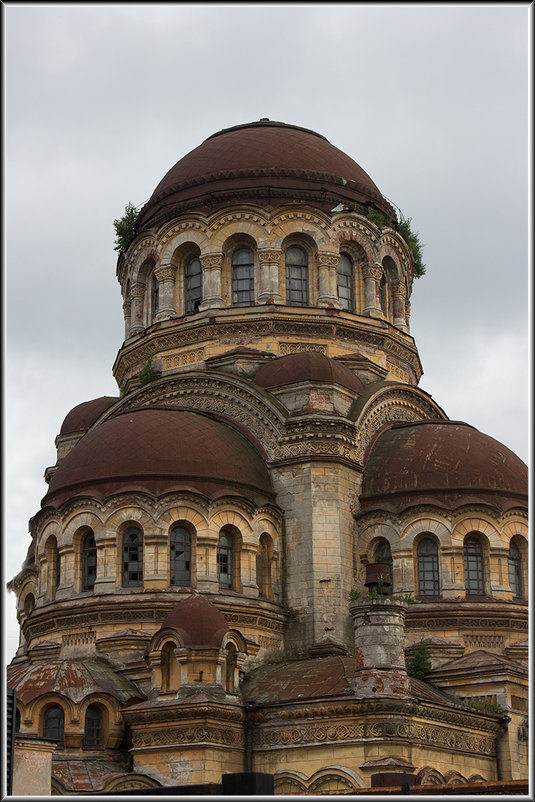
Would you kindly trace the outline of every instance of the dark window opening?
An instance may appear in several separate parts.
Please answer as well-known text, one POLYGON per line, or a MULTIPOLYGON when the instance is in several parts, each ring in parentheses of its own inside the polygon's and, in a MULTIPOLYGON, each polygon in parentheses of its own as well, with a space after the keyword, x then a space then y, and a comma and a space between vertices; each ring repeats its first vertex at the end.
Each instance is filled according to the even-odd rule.
POLYGON ((287 249, 285 256, 286 272, 286 304, 307 306, 308 300, 308 261, 306 252, 301 248, 297 246, 292 246, 287 249))
POLYGON ((178 526, 173 528, 170 538, 170 585, 184 585, 189 586, 191 582, 191 537, 189 532, 184 526, 178 526))
POLYGON ((187 261, 185 273, 185 310, 186 314, 197 312, 202 300, 202 266, 199 257, 195 256, 187 261))
POLYGON ((232 535, 224 530, 222 530, 219 536, 219 540, 217 550, 217 569, 219 588, 232 588, 233 582, 233 539, 232 535))
POLYGON ((252 250, 241 248, 233 252, 232 261, 232 302, 233 306, 249 306, 254 304, 254 259, 252 250))
POLYGON ((63 743, 64 733, 64 711, 58 706, 54 706, 47 709, 44 718, 44 737, 48 739, 55 740, 63 743))
POLYGON ((143 579, 143 553, 142 536, 140 531, 136 529, 130 529, 125 533, 123 543, 123 587, 141 586, 143 579))
POLYGON ((417 548, 418 568, 418 591, 420 595, 438 596, 440 592, 439 585, 439 572, 438 549, 436 542, 431 538, 425 538, 420 541, 417 548))
POLYGON ((95 705, 91 705, 86 709, 84 735, 84 746, 97 746, 101 745, 101 714, 99 709, 95 705))
POLYGON ((483 551, 481 543, 476 539, 472 537, 467 537, 464 542, 464 560, 465 582, 466 595, 484 595, 485 591, 484 584, 483 557, 483 551))
POLYGON ((353 311, 354 306, 353 297, 353 265, 351 259, 345 254, 340 254, 337 269, 337 288, 338 298, 344 310, 353 311))
POLYGON ((96 578, 97 560, 97 552, 94 534, 91 532, 86 535, 83 542, 82 551, 82 589, 85 591, 93 590, 96 578))

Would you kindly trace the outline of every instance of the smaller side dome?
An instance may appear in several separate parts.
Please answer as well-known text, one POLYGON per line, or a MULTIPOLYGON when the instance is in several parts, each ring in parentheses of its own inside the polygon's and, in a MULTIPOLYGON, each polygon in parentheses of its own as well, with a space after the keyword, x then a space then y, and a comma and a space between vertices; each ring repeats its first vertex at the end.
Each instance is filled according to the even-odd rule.
POLYGON ((317 351, 312 351, 286 355, 273 360, 265 364, 259 369, 254 378, 254 382, 259 386, 268 389, 285 386, 305 381, 320 382, 339 385, 359 394, 363 391, 364 386, 359 378, 346 366, 317 351))
POLYGON ((63 422, 60 431, 60 435, 70 434, 75 432, 88 430, 100 416, 104 412, 114 403, 120 399, 117 397, 113 397, 103 396, 99 398, 84 402, 76 406, 68 413, 63 422))
POLYGON ((373 444, 364 471, 360 493, 361 512, 378 507, 398 511, 414 504, 437 503, 450 509, 455 509, 467 503, 484 503, 506 510, 515 507, 527 507, 528 483, 527 465, 506 446, 464 422, 454 421, 431 420, 419 422, 395 424, 381 433, 373 444))
POLYGON ((175 629, 181 634, 185 643, 189 646, 219 649, 226 633, 230 629, 223 615, 211 601, 199 594, 195 594, 179 602, 171 611, 162 623, 160 630, 167 629, 175 629))

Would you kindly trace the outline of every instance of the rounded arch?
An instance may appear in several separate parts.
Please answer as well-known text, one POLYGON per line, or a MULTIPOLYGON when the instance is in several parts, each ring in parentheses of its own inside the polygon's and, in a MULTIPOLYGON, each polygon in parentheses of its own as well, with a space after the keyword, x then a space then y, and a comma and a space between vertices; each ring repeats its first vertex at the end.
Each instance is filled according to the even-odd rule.
POLYGON ((160 235, 162 248, 161 253, 162 264, 170 263, 180 268, 181 261, 188 252, 204 253, 210 251, 213 246, 210 238, 208 234, 206 224, 199 221, 199 220, 187 219, 182 221, 179 225, 174 224, 166 232, 162 231, 160 235))
POLYGON ((166 643, 170 643, 173 644, 173 648, 184 648, 186 645, 180 632, 176 629, 167 627, 156 632, 152 639, 150 649, 157 652, 162 650, 166 643))
POLYGON ((465 534, 463 541, 463 551, 464 583, 466 596, 478 597, 490 595, 490 572, 489 541, 486 535, 480 531, 472 530, 465 534))
POLYGON ((413 544, 419 537, 423 533, 430 533, 437 538, 440 543, 442 548, 451 546, 451 532, 446 523, 436 518, 426 516, 412 521, 408 523, 401 533, 401 538, 408 546, 413 544))
POLYGON ((42 562, 46 572, 44 577, 44 581, 46 589, 46 596, 49 601, 54 599, 58 588, 61 582, 61 574, 62 570, 60 553, 56 536, 55 534, 50 534, 45 541, 42 558, 42 562))
POLYGON ((151 240, 137 247, 128 260, 126 271, 130 285, 137 283, 145 283, 148 271, 155 265, 159 264, 159 256, 158 251, 155 247, 155 243, 151 240))
POLYGON ((200 506, 196 506, 192 500, 173 500, 166 501, 155 521, 157 528, 168 535, 172 526, 178 522, 184 522, 194 530, 197 534, 205 534, 209 528, 209 523, 205 513, 200 506))
POLYGON ((223 590, 227 589, 241 592, 242 588, 241 581, 241 550, 243 543, 242 535, 238 527, 232 524, 225 524, 220 529, 218 535, 216 558, 217 562, 217 573, 219 588, 223 590))
POLYGON ((143 568, 144 550, 145 530, 141 522, 134 517, 129 517, 118 526, 116 534, 117 546, 117 575, 116 579, 118 587, 143 588, 143 578, 144 572, 143 568))
POLYGON ((63 532, 65 543, 74 543, 80 532, 90 529, 94 532, 97 541, 104 536, 104 524, 100 516, 93 511, 85 510, 87 511, 75 513, 66 523, 63 532))
POLYGON ((523 600, 527 599, 528 593, 528 571, 527 569, 529 556, 528 539, 521 534, 514 534, 509 541, 508 557, 507 561, 508 565, 508 572, 510 589, 515 600, 523 600))
POLYGON ((214 512, 209 521, 211 531, 218 534, 220 529, 226 526, 233 527, 239 535, 243 542, 254 543, 254 537, 253 530, 249 520, 242 511, 234 509, 230 504, 226 505, 214 512))
POLYGON ((413 540, 413 553, 415 577, 415 597, 436 598, 441 595, 441 577, 440 562, 441 546, 440 541, 434 533, 422 531, 413 540))
POLYGON ((171 524, 168 531, 169 553, 169 584, 176 586, 194 587, 196 576, 196 548, 197 540, 195 528, 186 520, 178 520, 171 524))
POLYGON ((493 523, 482 517, 475 517, 472 513, 459 520, 453 530, 451 535, 452 545, 462 547, 466 535, 472 532, 479 533, 485 538, 487 545, 493 548, 501 548, 501 544, 499 531, 493 523))

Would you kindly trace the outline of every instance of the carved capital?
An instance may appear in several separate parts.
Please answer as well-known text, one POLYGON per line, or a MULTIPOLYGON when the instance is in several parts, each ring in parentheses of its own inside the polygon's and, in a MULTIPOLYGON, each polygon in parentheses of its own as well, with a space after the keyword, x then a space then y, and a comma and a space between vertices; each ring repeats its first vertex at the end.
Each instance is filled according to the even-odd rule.
POLYGON ((223 258, 223 253, 213 253, 211 254, 204 254, 200 256, 200 259, 203 269, 211 269, 216 268, 221 269, 223 258))
POLYGON ((258 256, 260 263, 279 263, 281 256, 281 251, 270 249, 265 250, 258 250, 258 256))
POLYGON ((141 283, 137 282, 131 285, 130 290, 130 296, 131 300, 143 298, 145 293, 145 285, 141 283))
POLYGON ((154 273, 159 282, 171 281, 173 282, 175 278, 177 270, 177 267, 173 265, 165 265, 155 269, 154 273))
POLYGON ((362 270, 364 279, 371 279, 375 281, 379 281, 383 274, 383 267, 375 263, 373 264, 368 264, 363 266, 362 270))
POLYGON ((404 284, 400 283, 397 283, 392 285, 392 293, 394 297, 402 299, 406 299, 406 288, 404 284))
POLYGON ((318 252, 317 256, 319 266, 323 268, 336 268, 338 264, 339 258, 337 254, 326 252, 318 252))

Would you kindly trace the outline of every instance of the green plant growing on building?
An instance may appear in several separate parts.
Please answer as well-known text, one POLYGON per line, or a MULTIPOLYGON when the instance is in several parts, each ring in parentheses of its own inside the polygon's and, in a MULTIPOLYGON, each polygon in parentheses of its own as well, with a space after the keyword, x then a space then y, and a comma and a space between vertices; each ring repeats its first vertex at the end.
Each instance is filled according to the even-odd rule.
POLYGON ((349 593, 349 600, 350 602, 355 601, 361 598, 361 593, 357 588, 353 587, 351 589, 349 593))
POLYGON ((429 673, 432 667, 428 649, 423 639, 422 639, 412 653, 406 660, 406 668, 408 676, 418 679, 422 679, 429 673))
POLYGON ((152 359, 152 355, 149 353, 147 353, 144 360, 142 368, 138 376, 138 380, 141 384, 145 384, 155 379, 159 375, 153 366, 152 359))
POLYGON ((403 238, 412 254, 414 267, 414 275, 419 278, 426 274, 426 267, 422 260, 423 248, 423 244, 421 243, 419 233, 412 230, 412 218, 408 218, 401 221, 397 227, 398 232, 403 238))
POLYGON ((126 205, 124 215, 120 218, 113 221, 115 229, 116 235, 114 250, 124 253, 135 235, 135 227, 139 214, 135 206, 130 202, 126 205))

